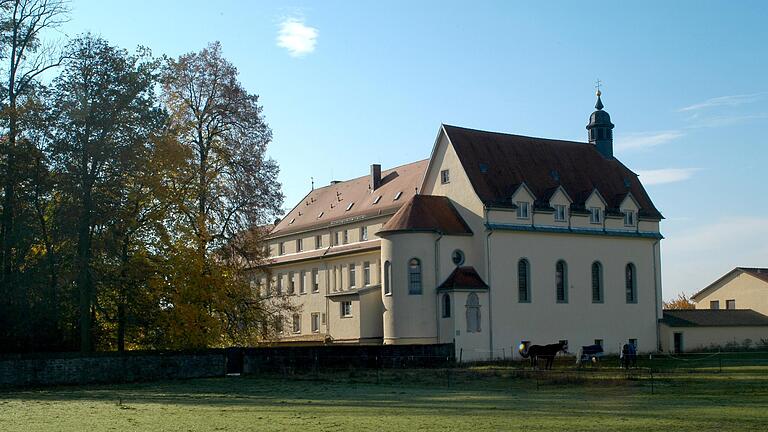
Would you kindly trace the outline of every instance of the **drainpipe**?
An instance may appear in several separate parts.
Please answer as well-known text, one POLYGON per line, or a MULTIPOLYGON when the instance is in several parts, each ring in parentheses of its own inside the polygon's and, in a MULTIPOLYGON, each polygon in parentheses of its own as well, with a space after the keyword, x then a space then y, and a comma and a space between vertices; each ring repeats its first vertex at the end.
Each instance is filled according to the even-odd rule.
MULTIPOLYGON (((488 301, 489 331, 490 359, 493 360, 493 335, 492 312, 492 291, 493 291, 491 279, 491 261, 490 238, 494 231, 488 230, 486 237, 486 258, 487 274, 486 272, 487 283, 489 287, 488 296, 488 301)), ((488 215, 488 211, 487 207, 484 207, 485 219, 486 224, 489 224, 488 215)))
MULTIPOLYGON (((435 241, 435 248, 434 252, 435 260, 435 289, 438 285, 440 272, 439 271, 439 243, 443 236, 443 233, 438 233, 438 236, 435 241)), ((440 295, 436 295, 436 338, 436 342, 440 343, 441 309, 440 311, 441 306, 440 295)))
POLYGON ((660 245, 660 240, 656 240, 653 244, 653 257, 654 277, 655 299, 654 303, 655 307, 654 306, 656 321, 656 333, 657 341, 656 345, 655 350, 658 351, 661 340, 659 317, 659 286, 658 281, 657 258, 656 249, 657 245, 660 245))

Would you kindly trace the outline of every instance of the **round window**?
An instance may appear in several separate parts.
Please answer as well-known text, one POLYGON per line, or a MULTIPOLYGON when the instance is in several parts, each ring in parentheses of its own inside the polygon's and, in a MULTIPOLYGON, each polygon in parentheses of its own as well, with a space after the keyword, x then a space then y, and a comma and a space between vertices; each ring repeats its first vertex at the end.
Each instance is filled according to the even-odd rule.
POLYGON ((453 251, 452 255, 452 259, 453 263, 457 266, 461 266, 464 262, 465 260, 465 256, 463 252, 458 249, 453 251))

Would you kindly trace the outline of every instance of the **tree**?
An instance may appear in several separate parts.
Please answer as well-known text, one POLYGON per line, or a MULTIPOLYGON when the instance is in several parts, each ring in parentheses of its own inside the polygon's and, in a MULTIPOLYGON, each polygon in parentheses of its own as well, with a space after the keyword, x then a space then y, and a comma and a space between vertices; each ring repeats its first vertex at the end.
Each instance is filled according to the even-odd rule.
POLYGON ((52 148, 55 167, 61 174, 62 189, 73 207, 76 218, 76 283, 79 295, 80 350, 88 351, 92 349, 93 318, 97 313, 94 303, 96 297, 93 265, 95 236, 104 234, 105 227, 114 225, 116 215, 126 204, 121 198, 126 191, 127 179, 144 160, 151 135, 162 128, 164 117, 155 102, 153 90, 156 65, 144 51, 138 55, 130 55, 124 50, 113 47, 102 39, 87 34, 72 42, 64 70, 54 82, 53 108, 56 125, 52 148))
POLYGON ((669 302, 663 302, 663 309, 680 310, 695 309, 695 305, 689 298, 685 293, 680 293, 675 299, 669 302))
POLYGON ((186 272, 171 271, 179 279, 172 287, 168 310, 173 312, 190 346, 202 346, 220 340, 235 306, 240 308, 240 317, 247 308, 257 309, 244 269, 258 266, 264 259, 264 250, 249 234, 252 227, 264 225, 280 212, 283 196, 277 181, 278 165, 266 156, 266 148, 271 140, 271 132, 263 118, 257 96, 249 93, 238 80, 236 67, 223 58, 220 43, 213 43, 198 53, 191 53, 169 60, 163 74, 163 99, 179 144, 185 149, 185 167, 183 182, 178 184, 177 202, 173 210, 180 216, 175 227, 174 257, 186 272), (200 333, 201 325, 216 331, 205 334, 200 333), (194 244, 194 250, 188 250, 187 243, 194 244), (210 319, 215 319, 219 325, 214 327, 210 319))

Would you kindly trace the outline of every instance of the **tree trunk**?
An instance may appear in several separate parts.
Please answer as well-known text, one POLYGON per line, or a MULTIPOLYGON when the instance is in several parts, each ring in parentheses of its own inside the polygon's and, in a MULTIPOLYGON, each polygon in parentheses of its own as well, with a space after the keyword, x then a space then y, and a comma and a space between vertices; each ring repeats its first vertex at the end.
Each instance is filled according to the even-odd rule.
POLYGON ((127 232, 123 238, 121 250, 121 267, 118 296, 117 317, 117 350, 122 353, 125 349, 125 338, 127 323, 127 317, 126 310, 128 298, 128 286, 129 280, 128 276, 129 246, 129 235, 127 232))
POLYGON ((89 187, 83 192, 83 204, 82 215, 79 222, 78 231, 77 263, 78 267, 78 276, 77 281, 79 293, 80 343, 82 352, 90 352, 92 349, 92 322, 91 311, 93 291, 92 286, 92 278, 90 270, 91 246, 91 238, 90 231, 91 227, 92 199, 89 187))

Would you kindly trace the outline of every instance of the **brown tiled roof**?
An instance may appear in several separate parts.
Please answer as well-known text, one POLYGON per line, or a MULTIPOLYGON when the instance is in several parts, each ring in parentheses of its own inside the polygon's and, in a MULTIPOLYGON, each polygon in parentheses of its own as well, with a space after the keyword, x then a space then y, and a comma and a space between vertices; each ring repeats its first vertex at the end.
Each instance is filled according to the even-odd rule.
POLYGON ((738 273, 746 273, 768 283, 768 268, 759 268, 737 267, 719 278, 714 282, 705 287, 691 296, 691 298, 695 300, 699 297, 712 289, 731 276, 738 273))
POLYGON ((694 327, 727 326, 768 326, 768 317, 753 310, 749 309, 692 309, 688 310, 663 310, 663 322, 671 327, 694 327))
POLYGON ((381 185, 373 192, 370 187, 370 176, 365 176, 319 188, 313 190, 286 215, 274 228, 270 233, 271 237, 279 236, 312 228, 328 226, 333 222, 339 223, 344 220, 393 213, 414 195, 421 181, 429 160, 422 160, 381 172, 381 185), (373 204, 377 197, 381 197, 377 203, 373 204), (397 193, 402 193, 396 201, 397 193), (351 208, 347 210, 351 203, 351 208))
POLYGON ((378 233, 383 234, 390 232, 411 231, 422 232, 434 232, 451 235, 459 235, 472 234, 472 231, 447 197, 427 195, 415 195, 393 215, 378 233))
POLYGON ((468 266, 457 267, 437 289, 440 290, 465 289, 488 289, 488 285, 485 283, 477 272, 474 267, 468 266))
POLYGON ((737 268, 753 276, 766 282, 768 282, 768 268, 753 268, 739 267, 737 268))
POLYGON ((562 186, 574 201, 574 209, 580 209, 593 190, 597 189, 607 202, 609 212, 615 211, 630 191, 640 207, 639 216, 653 218, 662 218, 635 174, 616 159, 606 159, 593 146, 586 143, 547 139, 475 130, 447 125, 443 126, 477 194, 487 206, 512 206, 510 198, 521 184, 525 183, 538 199, 536 207, 549 207, 547 201, 558 185, 562 186))

